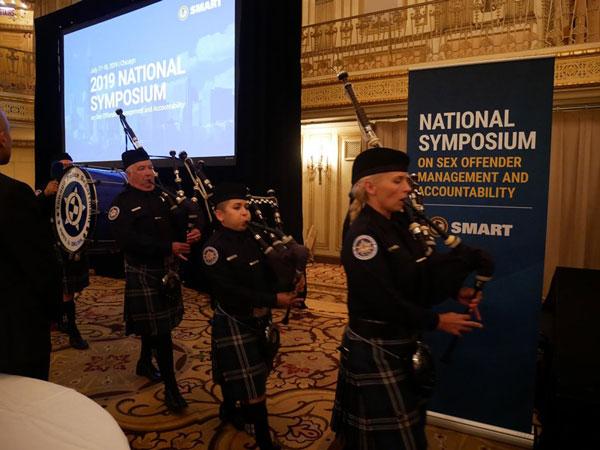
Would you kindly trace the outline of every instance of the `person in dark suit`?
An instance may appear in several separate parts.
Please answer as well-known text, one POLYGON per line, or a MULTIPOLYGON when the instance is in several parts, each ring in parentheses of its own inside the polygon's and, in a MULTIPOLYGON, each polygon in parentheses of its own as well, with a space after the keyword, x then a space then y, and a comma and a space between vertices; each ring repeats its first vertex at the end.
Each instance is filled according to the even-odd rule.
MULTIPOLYGON (((51 343, 50 338, 50 321, 56 313, 60 302, 61 292, 61 273, 52 244, 53 240, 48 222, 43 218, 36 198, 31 188, 23 183, 0 173, 0 272, 2 279, 0 286, 0 372, 25 376, 47 380, 49 375, 51 343)), ((11 156, 12 144, 9 124, 5 113, 0 109, 0 165, 8 164, 11 156)))

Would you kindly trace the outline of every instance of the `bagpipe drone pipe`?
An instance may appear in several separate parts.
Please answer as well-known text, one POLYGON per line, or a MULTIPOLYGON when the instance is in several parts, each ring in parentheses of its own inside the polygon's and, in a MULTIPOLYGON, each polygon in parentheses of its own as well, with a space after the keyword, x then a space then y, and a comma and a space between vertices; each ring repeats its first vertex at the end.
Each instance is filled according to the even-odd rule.
MULTIPOLYGON (((298 298, 306 298, 305 273, 309 255, 309 250, 284 231, 278 200, 273 190, 269 190, 266 196, 247 194, 248 205, 251 215, 251 220, 248 226, 249 231, 265 256, 268 265, 275 277, 277 292, 288 291, 296 291, 298 298)), ((204 170, 204 163, 201 159, 194 161, 184 150, 177 155, 175 151, 171 151, 169 156, 152 156, 156 158, 167 159, 171 161, 174 189, 170 189, 158 180, 156 185, 165 199, 170 205, 179 227, 182 236, 196 226, 200 228, 203 235, 202 241, 209 236, 216 226, 215 206, 211 200, 215 187, 204 170), (191 195, 186 195, 186 191, 192 191, 191 195), (187 176, 183 177, 181 168, 187 176)), ((123 112, 119 108, 116 112, 120 119, 127 137, 136 149, 141 147, 123 112)), ((288 323, 290 314, 289 307, 282 323, 288 323)))
MULTIPOLYGON (((195 229, 200 230, 201 242, 209 233, 210 225, 213 219, 213 213, 208 200, 210 193, 198 176, 198 172, 203 172, 197 166, 202 165, 202 162, 195 163, 188 158, 185 152, 181 152, 178 159, 176 151, 170 151, 169 156, 157 155, 148 155, 151 159, 170 160, 170 169, 164 168, 159 171, 155 170, 155 187, 160 191, 160 195, 169 206, 172 221, 175 227, 175 239, 179 242, 187 242, 188 233, 195 229), (182 166, 189 177, 182 176, 182 166), (186 191, 191 191, 191 195, 187 195, 186 191)), ((200 260, 199 244, 191 248, 191 253, 175 263, 163 283, 176 279, 177 284, 182 277, 188 287, 202 288, 202 278, 199 272, 200 260)), ((137 137, 129 125, 121 109, 117 109, 116 113, 119 117, 126 137, 133 145, 136 150, 143 149, 139 142, 137 137)))
MULTIPOLYGON (((267 196, 258 196, 247 193, 248 205, 253 219, 249 222, 248 227, 258 245, 259 245, 265 256, 268 264, 277 278, 277 291, 296 291, 298 298, 306 298, 306 267, 310 256, 308 248, 300 244, 290 235, 285 233, 279 207, 279 203, 274 190, 267 191, 267 196)), ((288 324, 292 307, 288 307, 285 315, 282 320, 282 324, 288 324)))
MULTIPOLYGON (((492 277, 495 269, 493 258, 483 250, 466 245, 459 237, 448 233, 440 226, 426 215, 422 189, 416 181, 416 174, 410 174, 409 179, 411 191, 404 205, 404 210, 409 220, 409 230, 414 239, 419 242, 423 253, 421 258, 433 258, 437 250, 436 238, 440 238, 445 246, 449 248, 451 252, 464 260, 475 273, 474 297, 492 277)), ((345 71, 340 71, 337 75, 338 80, 343 83, 345 91, 354 108, 360 129, 369 147, 382 147, 381 143, 357 97, 345 71)), ((458 341, 458 336, 453 336, 449 345, 441 358, 446 363, 451 362, 454 349, 458 341)), ((469 312, 468 307, 465 313, 469 312)))
MULTIPOLYGON (((199 186, 202 182, 196 174, 196 170, 192 171, 187 166, 195 164, 187 156, 185 152, 181 152, 178 159, 175 151, 171 151, 169 156, 155 155, 147 155, 152 158, 171 161, 171 169, 173 176, 172 187, 166 185, 156 173, 155 186, 160 190, 162 198, 169 204, 171 212, 175 220, 177 231, 177 237, 179 241, 185 242, 187 233, 196 228, 204 233, 207 225, 212 219, 212 212, 208 200, 209 194, 203 186, 199 186), (193 187, 192 194, 187 196, 184 187, 184 181, 181 176, 180 168, 182 164, 187 171, 193 187)), ((116 109, 116 113, 119 117, 125 134, 136 150, 143 149, 139 142, 137 137, 127 121, 122 109, 116 109)))
MULTIPOLYGON (((268 190, 266 196, 253 195, 248 192, 247 197, 248 205, 252 219, 248 224, 248 228, 257 244, 265 256, 268 265, 275 276, 278 291, 292 291, 305 276, 306 265, 309 258, 309 252, 307 248, 299 243, 290 235, 285 233, 279 207, 279 203, 274 190, 268 190)), ((208 223, 214 225, 217 220, 214 211, 215 206, 211 200, 215 187, 204 171, 204 165, 202 161, 194 162, 185 152, 181 152, 178 157, 184 164, 186 170, 192 182, 195 195, 206 214, 208 223)), ((305 299, 306 292, 305 286, 297 296, 305 299)), ((285 323, 289 319, 289 307, 285 319, 285 323)), ((209 230, 214 227, 209 225, 205 228, 209 230)))

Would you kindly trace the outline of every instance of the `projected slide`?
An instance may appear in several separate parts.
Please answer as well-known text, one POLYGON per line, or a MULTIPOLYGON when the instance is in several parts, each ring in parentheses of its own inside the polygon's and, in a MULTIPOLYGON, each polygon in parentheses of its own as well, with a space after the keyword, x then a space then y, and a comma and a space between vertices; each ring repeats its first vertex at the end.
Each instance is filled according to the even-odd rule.
POLYGON ((125 137, 115 109, 122 109, 131 127, 148 153, 167 156, 170 150, 183 151, 194 157, 234 156, 235 104, 235 0, 212 0, 200 1, 164 0, 143 8, 64 35, 64 50, 63 55, 65 148, 77 162, 104 161, 118 161, 125 147, 125 137))

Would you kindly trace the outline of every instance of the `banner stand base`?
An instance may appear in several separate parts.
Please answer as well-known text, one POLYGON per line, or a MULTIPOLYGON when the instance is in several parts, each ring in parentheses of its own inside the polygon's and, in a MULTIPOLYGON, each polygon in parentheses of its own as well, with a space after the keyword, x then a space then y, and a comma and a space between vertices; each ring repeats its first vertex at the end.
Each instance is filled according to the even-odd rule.
POLYGON ((427 425, 435 426, 466 434, 483 438, 522 448, 533 448, 534 435, 503 428, 468 420, 431 411, 427 411, 427 425))

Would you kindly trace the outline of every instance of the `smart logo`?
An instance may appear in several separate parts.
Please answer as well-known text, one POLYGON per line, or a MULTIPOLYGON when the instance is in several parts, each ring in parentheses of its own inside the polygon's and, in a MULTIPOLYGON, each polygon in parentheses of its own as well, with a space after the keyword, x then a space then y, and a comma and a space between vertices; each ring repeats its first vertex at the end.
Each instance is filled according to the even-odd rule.
POLYGON ((210 10, 221 7, 222 0, 206 0, 189 6, 183 5, 179 8, 178 12, 178 16, 179 20, 184 21, 188 19, 188 17, 196 14, 203 13, 210 10))
MULTIPOLYGON (((509 237, 513 229, 513 224, 494 224, 470 222, 463 222, 455 221, 449 224, 447 220, 440 216, 435 216, 430 219, 443 231, 447 233, 449 229, 451 234, 473 235, 488 236, 509 237)), ((431 232, 435 237, 439 237, 438 233, 433 228, 431 232)))
POLYGON ((479 223, 457 222, 452 222, 451 227, 452 233, 456 233, 472 235, 494 236, 509 237, 513 228, 513 224, 495 224, 479 223))
POLYGON ((178 16, 179 20, 184 21, 189 17, 189 9, 187 5, 181 5, 181 6, 178 11, 178 16))
MULTIPOLYGON (((446 233, 448 230, 449 225, 447 221, 444 217, 438 216, 433 216, 432 218, 431 216, 431 221, 436 225, 444 232, 446 233)), ((432 227, 430 228, 431 234, 435 237, 440 237, 439 233, 432 227)))

